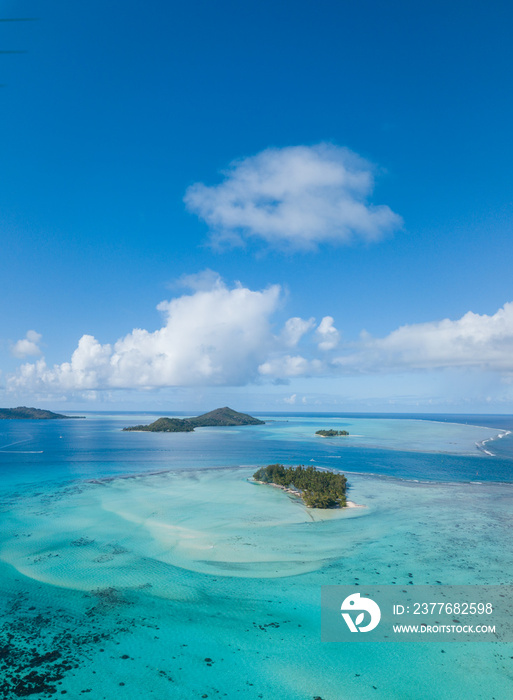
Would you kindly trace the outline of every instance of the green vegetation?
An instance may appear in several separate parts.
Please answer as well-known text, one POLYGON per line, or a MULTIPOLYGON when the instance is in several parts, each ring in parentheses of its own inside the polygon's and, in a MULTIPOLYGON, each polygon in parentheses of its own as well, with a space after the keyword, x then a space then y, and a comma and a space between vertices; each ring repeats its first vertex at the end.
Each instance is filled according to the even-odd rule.
POLYGON ((273 464, 261 468, 254 473, 253 478, 258 481, 279 486, 297 491, 306 505, 310 507, 321 508, 345 507, 346 503, 346 488, 347 480, 345 475, 326 471, 320 471, 311 466, 285 467, 281 464, 273 464))
POLYGON ((195 428, 186 419, 174 419, 163 417, 148 425, 138 425, 136 426, 123 428, 124 431, 137 431, 160 432, 192 432, 195 428))
POLYGON ((344 430, 339 430, 329 429, 327 430, 319 430, 314 434, 324 437, 346 436, 349 435, 348 431, 344 430))
POLYGON ((246 414, 237 412, 227 407, 216 409, 210 412, 196 417, 184 419, 162 417, 148 425, 140 425, 131 427, 123 428, 124 431, 174 432, 191 432, 197 427, 226 426, 259 425, 265 422, 246 414))
POLYGON ((9 408, 0 408, 0 419, 60 419, 85 418, 82 416, 68 416, 41 409, 25 407, 9 408))
POLYGON ((264 421, 255 418, 247 414, 237 412, 228 407, 222 407, 188 420, 194 427, 220 426, 263 425, 264 421))

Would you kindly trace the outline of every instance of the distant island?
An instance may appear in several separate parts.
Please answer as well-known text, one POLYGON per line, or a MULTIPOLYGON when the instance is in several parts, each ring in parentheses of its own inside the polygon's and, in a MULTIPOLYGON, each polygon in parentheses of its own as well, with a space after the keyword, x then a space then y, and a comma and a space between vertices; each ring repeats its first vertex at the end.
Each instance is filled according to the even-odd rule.
POLYGON ((148 425, 139 425, 131 427, 124 427, 122 431, 137 431, 160 432, 193 432, 194 427, 188 420, 184 419, 162 417, 148 425))
POLYGON ((253 480, 259 483, 277 486, 301 498, 308 507, 324 509, 346 507, 346 488, 347 480, 344 474, 338 474, 326 471, 320 471, 311 466, 285 467, 281 464, 273 464, 261 468, 253 474, 253 480))
POLYGON ((228 407, 222 407, 196 417, 184 419, 163 417, 158 419, 149 425, 140 425, 123 428, 123 431, 175 432, 192 432, 196 427, 229 426, 260 425, 265 422, 246 414, 237 412, 228 407))
POLYGON ((61 419, 69 419, 84 418, 84 416, 69 416, 52 412, 52 411, 30 407, 26 407, 11 408, 0 408, 0 419, 36 419, 40 420, 61 419))
POLYGON ((339 430, 341 431, 330 429, 326 430, 318 430, 315 434, 320 436, 323 437, 328 437, 345 436, 349 435, 348 431, 344 430, 339 430))

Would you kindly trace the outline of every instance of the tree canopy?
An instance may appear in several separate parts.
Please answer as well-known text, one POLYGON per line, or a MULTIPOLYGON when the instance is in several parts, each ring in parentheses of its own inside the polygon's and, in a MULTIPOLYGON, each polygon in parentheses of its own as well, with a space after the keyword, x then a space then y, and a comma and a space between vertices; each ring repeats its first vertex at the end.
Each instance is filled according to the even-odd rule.
POLYGON ((306 467, 302 465, 295 467, 286 467, 281 464, 271 464, 256 471, 253 476, 254 480, 297 490, 305 504, 310 507, 321 508, 327 508, 342 507, 346 505, 346 488, 347 480, 344 474, 318 470, 311 466, 306 467))

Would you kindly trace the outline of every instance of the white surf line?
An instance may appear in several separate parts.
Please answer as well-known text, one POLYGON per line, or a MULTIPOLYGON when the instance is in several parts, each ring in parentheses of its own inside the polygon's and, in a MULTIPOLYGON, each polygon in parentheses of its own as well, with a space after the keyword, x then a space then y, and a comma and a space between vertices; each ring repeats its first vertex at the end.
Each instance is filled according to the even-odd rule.
MULTIPOLYGON (((492 426, 483 426, 472 423, 464 422, 464 423, 452 421, 439 421, 432 419, 428 419, 412 418, 410 419, 406 418, 403 420, 408 420, 414 422, 423 422, 446 425, 456 425, 461 426, 474 427, 486 430, 495 430, 500 431, 504 434, 509 434, 512 432, 506 429, 502 429, 492 426)), ((396 419, 389 419, 392 420, 398 420, 396 419)))
POLYGON ((484 443, 485 442, 481 443, 476 442, 475 444, 478 449, 486 454, 490 456, 496 456, 496 455, 488 450, 484 447, 484 443))
POLYGON ((495 436, 491 438, 488 439, 491 440, 499 439, 511 434, 512 431, 508 430, 504 430, 506 431, 501 432, 495 436))
POLYGON ((475 443, 477 447, 485 453, 490 456, 496 456, 496 454, 491 452, 484 447, 489 442, 496 441, 494 440, 500 439, 508 435, 513 431, 508 430, 504 430, 493 436, 483 440, 475 443))

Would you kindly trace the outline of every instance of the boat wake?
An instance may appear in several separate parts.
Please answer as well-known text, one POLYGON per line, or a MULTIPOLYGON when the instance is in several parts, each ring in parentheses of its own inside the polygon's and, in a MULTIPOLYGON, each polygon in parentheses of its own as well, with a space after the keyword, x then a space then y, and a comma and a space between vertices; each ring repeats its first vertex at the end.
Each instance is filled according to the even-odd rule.
POLYGON ((43 453, 43 450, 32 450, 28 451, 24 450, 11 450, 3 449, 16 445, 28 442, 33 439, 31 435, 30 437, 7 444, 0 447, 0 453, 15 454, 39 454, 43 453))

